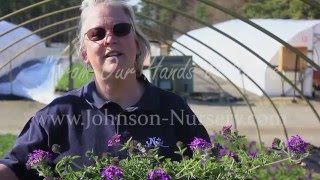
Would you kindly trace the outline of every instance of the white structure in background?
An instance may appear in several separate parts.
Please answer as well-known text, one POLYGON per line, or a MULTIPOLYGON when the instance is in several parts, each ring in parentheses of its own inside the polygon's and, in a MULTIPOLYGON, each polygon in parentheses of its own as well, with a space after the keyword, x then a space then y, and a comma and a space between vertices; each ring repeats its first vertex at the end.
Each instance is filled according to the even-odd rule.
MULTIPOLYGON (((284 95, 289 96, 293 95, 293 90, 290 85, 282 81, 280 76, 259 59, 248 51, 236 43, 226 37, 207 27, 188 32, 188 34, 205 43, 230 60, 255 80, 266 92, 269 96, 277 96, 284 95)), ((252 19, 253 22, 261 26, 293 46, 302 47, 307 47, 308 57, 313 59, 319 65, 320 41, 320 20, 298 20, 252 19)), ((222 31, 236 39, 257 53, 276 68, 279 66, 279 53, 283 46, 278 42, 255 28, 239 20, 232 20, 214 25, 214 27, 222 31)), ((221 57, 208 48, 185 35, 183 35, 176 40, 199 54, 205 58, 216 67, 224 73, 237 85, 245 89, 258 95, 264 94, 249 80, 221 57)), ((298 78, 297 83, 298 87, 302 87, 304 95, 308 96, 312 96, 312 79, 313 69, 308 67, 296 75, 298 78)), ((177 48, 187 55, 192 55, 194 61, 207 71, 223 77, 205 62, 192 52, 176 43, 173 43, 173 47, 177 48)), ((294 71, 287 72, 283 71, 284 75, 293 82, 294 80, 294 71)))
MULTIPOLYGON (((54 91, 56 85, 68 66, 68 61, 58 56, 50 56, 50 54, 62 53, 61 51, 61 47, 57 48, 47 48, 44 42, 41 42, 24 53, 12 61, 12 63, 4 67, 0 72, 0 78, 6 75, 8 76, 9 72, 29 61, 38 61, 38 62, 21 70, 18 74, 14 75, 12 81, 0 82, 0 94, 7 95, 16 95, 32 99, 45 104, 49 103, 57 96, 54 91)), ((41 41, 40 37, 36 35, 32 35, 7 49, 0 54, 0 67, 1 67, 14 56, 33 45, 41 41)), ((22 27, 20 27, 0 37, 0 49, 2 49, 19 39, 31 34, 31 31, 22 27)), ((0 34, 5 32, 10 29, 14 28, 16 25, 10 23, 5 21, 0 21, 0 34)))
POLYGON ((60 58, 53 56, 49 56, 38 60, 40 62, 33 65, 22 70, 15 78, 12 82, 0 83, 0 94, 12 94, 23 97, 27 98, 32 99, 41 103, 47 104, 51 102, 55 98, 60 95, 55 94, 55 87, 58 81, 61 77, 65 71, 68 66, 68 64, 66 60, 59 62, 58 59, 60 58))
MULTIPOLYGON (((46 47, 44 41, 35 46, 18 57, 8 65, 3 68, 0 72, 0 77, 4 75, 9 73, 11 69, 18 67, 27 61, 35 59, 46 56, 46 47)), ((31 35, 10 47, 0 54, 0 67, 1 67, 14 56, 30 46, 40 41, 42 39, 36 35, 31 35)), ((0 51, 8 46, 14 42, 32 33, 31 31, 22 27, 20 27, 4 35, 0 36, 0 51)), ((5 21, 0 21, 0 34, 1 34, 17 26, 16 25, 5 21)))

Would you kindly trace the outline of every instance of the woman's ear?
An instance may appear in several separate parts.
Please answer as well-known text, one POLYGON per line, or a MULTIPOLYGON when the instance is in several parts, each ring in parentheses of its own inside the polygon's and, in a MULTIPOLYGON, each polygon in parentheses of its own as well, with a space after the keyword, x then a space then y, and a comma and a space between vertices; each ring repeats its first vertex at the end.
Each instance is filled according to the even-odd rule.
POLYGON ((81 56, 83 60, 86 64, 89 64, 89 60, 88 60, 86 51, 82 51, 81 54, 81 56))

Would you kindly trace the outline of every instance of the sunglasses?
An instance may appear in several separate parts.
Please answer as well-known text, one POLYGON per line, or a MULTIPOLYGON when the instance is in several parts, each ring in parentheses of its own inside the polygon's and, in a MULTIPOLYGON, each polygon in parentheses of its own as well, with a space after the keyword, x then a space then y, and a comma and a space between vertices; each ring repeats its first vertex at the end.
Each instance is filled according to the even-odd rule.
MULTIPOLYGON (((113 25, 113 27, 111 28, 113 35, 114 35, 118 37, 123 37, 127 35, 131 32, 132 26, 131 24, 127 23, 120 23, 113 25)), ((89 29, 86 34, 89 40, 94 41, 98 41, 103 39, 107 36, 106 35, 107 30, 104 28, 100 27, 96 27, 96 28, 89 29)))

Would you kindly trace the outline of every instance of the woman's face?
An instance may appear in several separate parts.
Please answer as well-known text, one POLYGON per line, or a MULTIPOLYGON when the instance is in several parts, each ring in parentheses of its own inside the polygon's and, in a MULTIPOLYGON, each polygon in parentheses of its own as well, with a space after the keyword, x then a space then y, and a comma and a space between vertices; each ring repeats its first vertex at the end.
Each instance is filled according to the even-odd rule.
MULTIPOLYGON (((96 78, 101 78, 106 79, 110 77, 123 78, 126 72, 132 72, 134 70, 134 66, 137 53, 138 53, 138 49, 136 41, 134 37, 134 31, 132 28, 128 34, 120 36, 112 30, 115 24, 124 23, 131 23, 128 17, 120 7, 114 6, 109 6, 104 4, 100 4, 87 11, 86 18, 83 24, 84 32, 86 32, 84 39, 84 50, 82 54, 85 63, 90 64, 95 74, 96 78), (101 28, 106 30, 105 33, 101 30, 101 28), (121 72, 122 76, 118 76, 121 72)), ((123 30, 123 29, 120 25, 120 29, 123 30)))

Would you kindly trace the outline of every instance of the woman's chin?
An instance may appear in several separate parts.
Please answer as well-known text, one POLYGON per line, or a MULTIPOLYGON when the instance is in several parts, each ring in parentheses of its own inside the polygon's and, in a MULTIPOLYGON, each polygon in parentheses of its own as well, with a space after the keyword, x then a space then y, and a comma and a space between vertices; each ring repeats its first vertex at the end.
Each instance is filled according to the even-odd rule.
POLYGON ((116 72, 114 71, 103 71, 102 75, 101 76, 102 80, 115 79, 116 75, 116 72))

